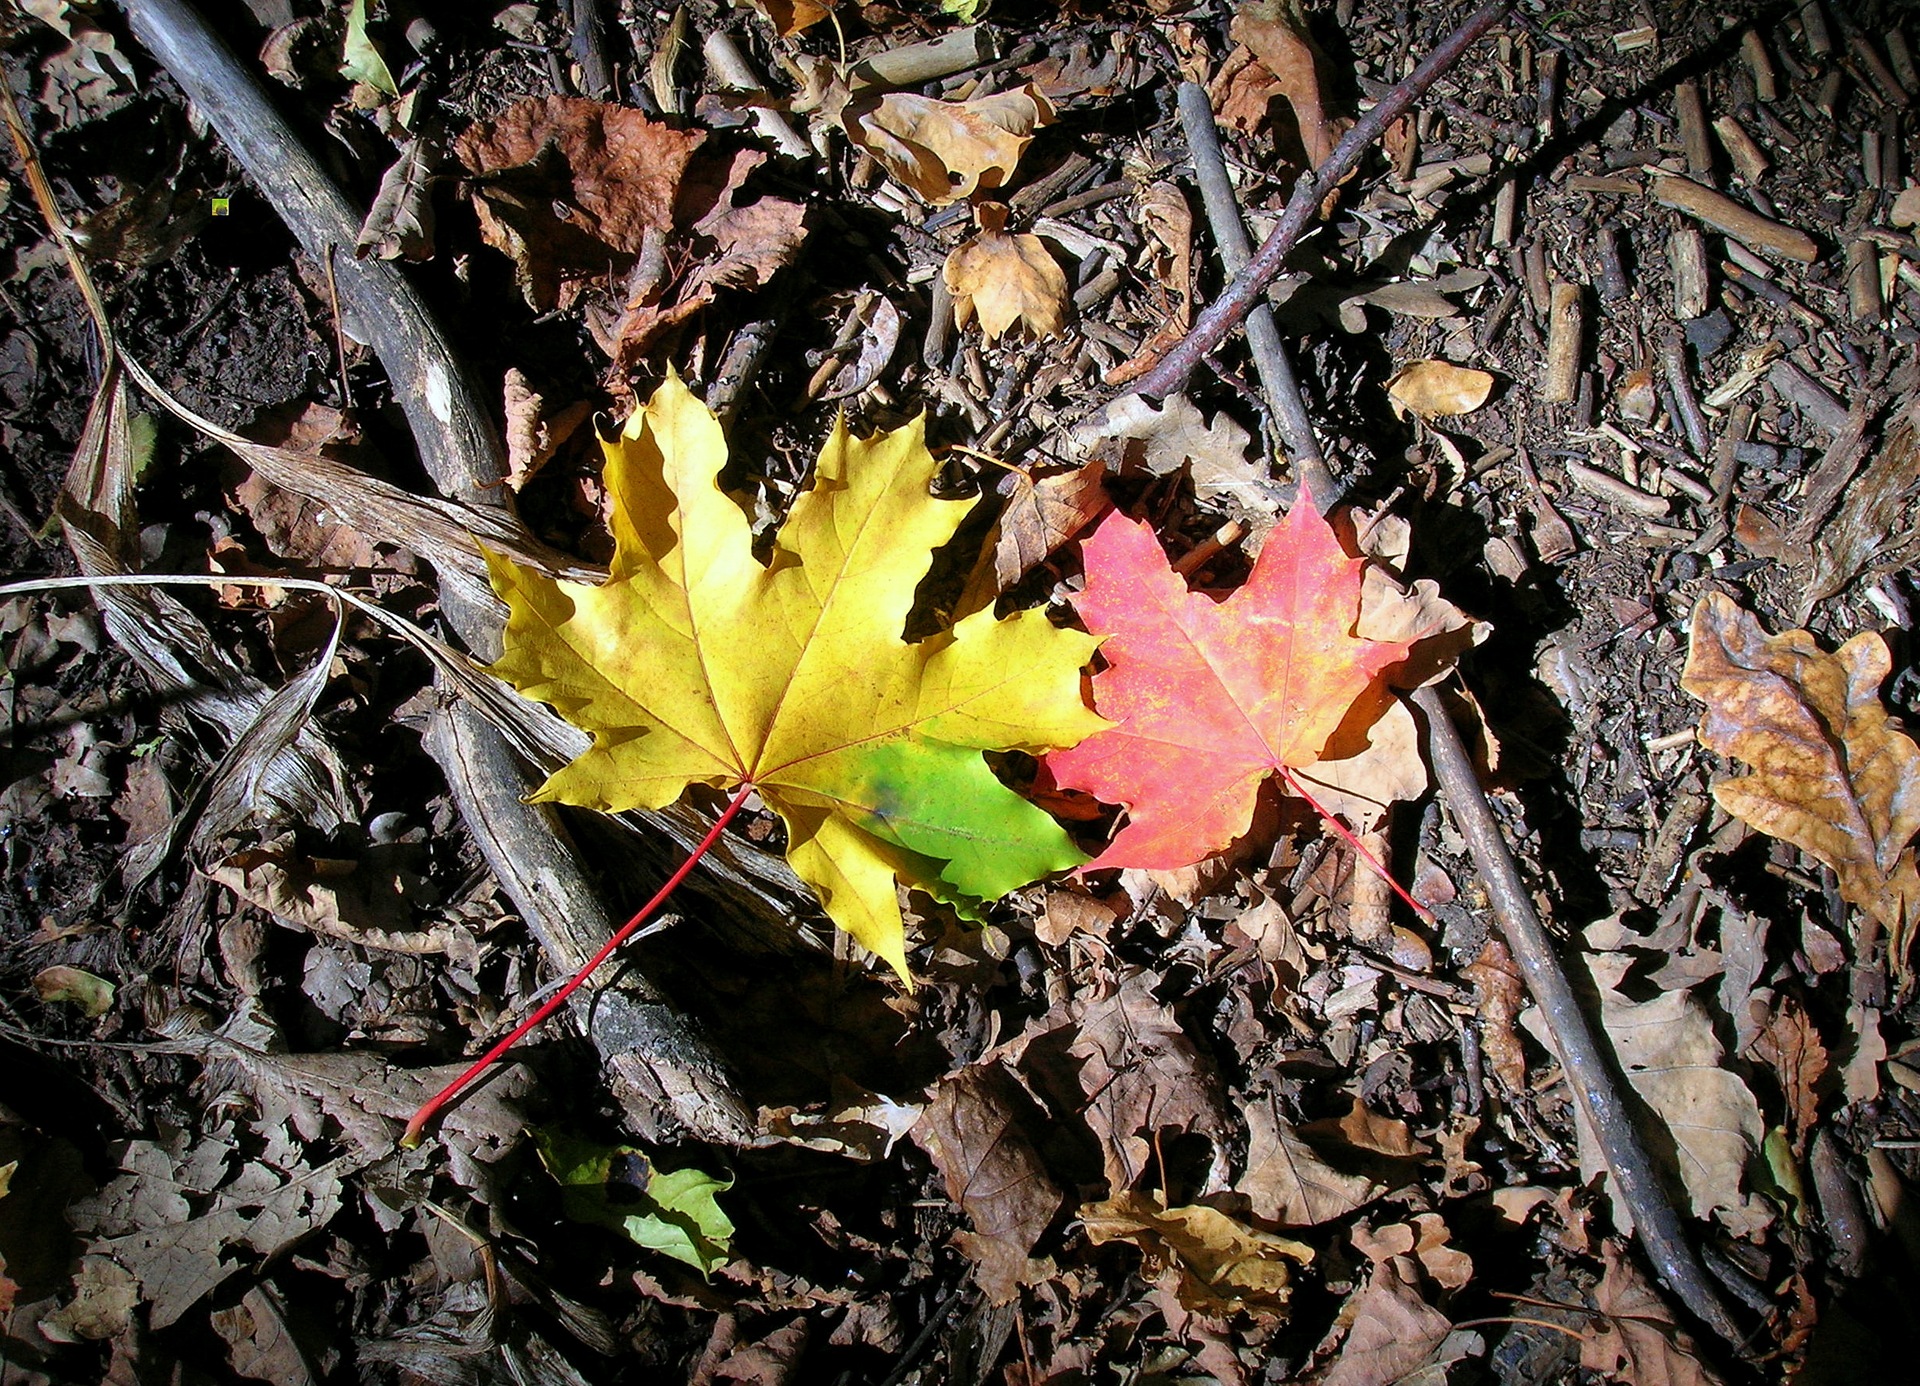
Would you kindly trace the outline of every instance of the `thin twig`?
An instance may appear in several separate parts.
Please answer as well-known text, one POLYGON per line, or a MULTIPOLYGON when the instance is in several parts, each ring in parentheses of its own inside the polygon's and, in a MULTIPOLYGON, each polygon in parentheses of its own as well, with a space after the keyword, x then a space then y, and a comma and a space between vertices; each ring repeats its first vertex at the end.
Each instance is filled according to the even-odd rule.
POLYGON ((1135 382, 1136 392, 1160 398, 1180 390, 1201 360, 1218 346, 1235 326, 1241 323, 1275 277, 1312 220, 1324 199, 1358 163, 1363 154, 1479 39, 1506 15, 1513 0, 1491 0, 1439 43, 1413 73, 1390 89, 1343 137, 1324 163, 1297 183, 1280 220, 1256 253, 1221 295, 1203 311, 1188 334, 1154 368, 1135 382))
MULTIPOLYGON (((1338 490, 1313 430, 1312 421, 1270 305, 1264 298, 1254 303, 1247 314, 1246 329, 1252 358, 1274 416, 1276 428, 1300 478, 1322 510, 1333 503, 1338 490)), ((1178 87, 1179 116, 1191 153, 1206 216, 1227 275, 1238 275, 1251 258, 1252 246, 1228 173, 1209 96, 1199 83, 1184 80, 1178 87)))
POLYGON ((1436 687, 1426 686, 1410 695, 1427 720, 1429 759, 1455 823, 1466 840, 1504 938, 1532 996, 1540 1006, 1569 1085, 1601 1149, 1619 1197, 1654 1268, 1690 1312, 1737 1349, 1746 1339, 1689 1241, 1625 1105, 1609 1060, 1556 957, 1553 942, 1535 913, 1513 855, 1502 834, 1466 750, 1436 687))

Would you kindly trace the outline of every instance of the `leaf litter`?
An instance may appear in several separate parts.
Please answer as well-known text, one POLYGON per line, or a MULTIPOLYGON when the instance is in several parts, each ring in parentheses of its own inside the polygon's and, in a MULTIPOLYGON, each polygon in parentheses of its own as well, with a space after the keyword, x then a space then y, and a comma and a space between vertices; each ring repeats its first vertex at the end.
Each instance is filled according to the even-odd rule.
MULTIPOLYGON (((1010 1380, 1068 1379, 1152 1362, 1242 1380, 1549 1380, 1584 1363, 1623 1381, 1722 1379, 1630 1253, 1604 1176, 1575 1168, 1578 1139, 1550 1044, 1527 1033, 1524 1002, 1445 810, 1434 810, 1419 723, 1397 697, 1467 656, 1497 740, 1496 803, 1557 921, 1577 930, 1629 906, 1628 924, 1588 935, 1596 1011, 1687 1211, 1734 1234, 1719 1245, 1781 1294, 1776 1339, 1806 1345, 1841 1281, 1817 1264, 1827 1223, 1843 1220, 1821 1136, 1895 1201, 1911 1082, 1902 980, 1876 988, 1881 940, 1903 960, 1912 904, 1901 712, 1911 708, 1900 636, 1876 650, 1855 632, 1896 616, 1908 443, 1862 430, 1853 484, 1812 477, 1803 493, 1789 451, 1820 453, 1789 403, 1688 327, 1710 418, 1747 450, 1731 474, 1673 452, 1660 412, 1672 381, 1613 391, 1660 322, 1666 240, 1681 224, 1622 185, 1631 130, 1530 188, 1520 242, 1582 276, 1580 196, 1625 213, 1618 229, 1647 273, 1590 324, 1590 397, 1602 429, 1567 442, 1528 412, 1534 268, 1420 221, 1514 149, 1470 118, 1554 123, 1549 83, 1583 110, 1643 51, 1617 44, 1635 15, 1556 20, 1555 69, 1522 26, 1455 90, 1446 119, 1393 129, 1302 260, 1335 281, 1298 297, 1284 323, 1304 352, 1316 419, 1397 516, 1336 518, 1344 561, 1364 563, 1339 639, 1408 645, 1298 773, 1337 818, 1371 828, 1431 918, 1400 915, 1424 951, 1373 951, 1352 855, 1270 785, 1235 843, 1180 871, 1048 872, 956 930, 936 870, 887 878, 911 996, 824 963, 808 921, 713 964, 709 928, 753 937, 692 898, 641 951, 747 1058, 763 1145, 691 1151, 712 1207, 738 1225, 680 1260, 629 1240, 630 1193, 684 1154, 634 1144, 593 1109, 603 1088, 574 1045, 558 1035, 455 1110, 443 1164, 391 1162, 393 1136, 450 1060, 499 1034, 546 980, 430 778, 396 750, 433 698, 347 627, 318 667, 292 624, 262 617, 256 636, 224 640, 255 616, 120 601, 112 639, 201 651, 231 740, 262 700, 245 679, 304 666, 298 747, 336 758, 331 810, 307 822, 216 815, 197 862, 279 866, 247 898, 162 862, 150 888, 180 893, 166 931, 123 931, 151 907, 44 884, 67 880, 72 823, 135 823, 190 795, 200 710, 166 732, 85 698, 101 648, 44 661, 8 627, 15 725, 71 708, 46 764, 8 750, 9 806, 52 825, 47 862, 29 864, 17 826, 6 855, 35 902, 19 977, 26 1020, 106 1092, 145 1085, 115 1137, 189 1203, 166 1236, 103 1217, 53 1296, 8 1327, 33 1353, 170 1354, 135 1325, 172 1314, 216 1372, 318 1380, 357 1365, 461 1380, 476 1370, 589 1380, 617 1344, 619 1370, 717 1380, 800 1378, 824 1362, 997 1361, 1010 1380), (1840 540, 1798 575, 1811 615, 1775 619, 1793 605, 1766 570, 1740 567, 1746 540, 1831 505, 1840 540), (598 1202, 580 1225, 524 1137, 531 1070, 593 1129, 562 1167, 598 1202), (1578 734, 1563 741, 1522 678, 1543 601, 1572 608, 1539 681, 1562 695, 1578 734), (1565 465, 1618 468, 1695 539, 1640 528, 1565 465), (1686 612, 1725 589, 1774 629, 1719 610, 1695 635, 1686 684, 1709 705, 1701 748, 1676 694, 1686 612), (219 1043, 165 1030, 166 992, 233 1003, 219 1043), (54 966, 115 982, 94 1019, 26 983, 54 966), (331 1342, 311 1332, 316 1283, 339 1285, 369 1328, 331 1342), (533 1264, 624 1319, 621 1336, 567 1309, 533 1264), (1827 757, 1815 775, 1773 743, 1818 725, 1827 757), (1318 299, 1378 360, 1318 341, 1318 299), (1755 718, 1734 718, 1740 682, 1780 681, 1755 718), (192 1091, 166 1067, 219 1052, 192 1091), (396 801, 413 853, 384 853, 396 801), (1711 538, 1716 512, 1739 517, 1730 548, 1711 538), (442 938, 425 966, 394 942, 442 938)), ((1218 381, 1149 405, 1137 400, 1102 445, 1054 448, 1095 382, 1171 341, 1214 286, 1210 233, 1187 213, 1184 151, 1151 121, 1117 20, 1165 20, 1171 52, 1214 84, 1254 220, 1340 134, 1356 60, 1370 101, 1423 38, 1277 4, 1071 6, 1032 52, 889 92, 862 74, 927 31, 887 30, 900 7, 763 4, 726 21, 771 85, 817 73, 819 90, 741 100, 854 146, 839 169, 767 159, 699 119, 625 128, 638 113, 545 90, 531 49, 492 54, 485 79, 401 61, 380 6, 346 15, 392 67, 337 112, 365 189, 387 170, 397 212, 369 245, 451 271, 484 317, 509 269, 553 317, 473 335, 489 380, 519 379, 507 408, 529 534, 310 452, 329 429, 258 454, 253 480, 202 492, 203 522, 104 475, 89 562, 207 552, 227 571, 376 573, 383 600, 434 612, 412 555, 482 569, 467 532, 585 590, 602 521, 586 415, 644 398, 667 365, 724 400, 734 350, 774 321, 796 363, 765 366, 714 471, 744 520, 746 561, 783 569, 827 414, 806 415, 818 374, 855 420, 848 439, 932 407, 933 499, 995 484, 1007 498, 976 561, 912 545, 913 621, 893 642, 938 645, 948 614, 1049 604, 1056 631, 1088 590, 1081 550, 1108 505, 1150 525, 1188 596, 1243 591, 1287 506, 1289 465, 1238 388, 1235 348, 1218 381), (950 285, 984 329, 919 347, 934 280, 971 236, 960 203, 1007 209, 1031 313, 981 303, 1010 285, 980 269, 950 285), (461 165, 492 250, 463 210, 430 220, 435 99, 502 156, 461 165), (881 323, 882 353, 795 324, 881 323)), ((130 94, 113 55, 83 71, 55 40, 115 41, 60 5, 27 52, 50 111, 103 120, 130 94)), ((1095 856, 1113 821, 1038 779, 1020 751, 981 762, 1000 788, 1057 811, 1076 856, 1095 856)), ((1812 336, 1787 342, 1805 379, 1874 355, 1873 329, 1817 327, 1771 299, 1730 302, 1736 332, 1771 306, 1812 336)), ((661 110, 694 110, 695 62, 639 17, 661 110)), ((728 837, 782 850, 791 824, 748 806, 728 837)), ((520 42, 564 42, 565 14, 504 15, 520 42)), ((1832 289, 1788 269, 1772 283, 1840 322, 1832 289)), ((104 439, 107 469, 198 465, 104 439)), ((1761 39, 1825 72, 1800 19, 1761 39)), ((343 89, 336 21, 307 92, 343 89)), ((1787 220, 1807 207, 1781 169, 1769 187, 1787 220)), ((0 1239, 14 1268, 15 1197, 0 1197, 0 1239)), ((1897 260, 1883 266, 1890 314, 1903 315, 1897 260)))

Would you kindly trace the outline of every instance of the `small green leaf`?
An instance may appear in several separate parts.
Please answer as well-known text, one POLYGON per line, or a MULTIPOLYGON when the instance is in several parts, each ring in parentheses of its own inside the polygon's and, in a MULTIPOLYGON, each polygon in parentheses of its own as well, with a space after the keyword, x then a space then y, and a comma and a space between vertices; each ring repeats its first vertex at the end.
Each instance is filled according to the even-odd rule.
POLYGON ((629 1146, 609 1146, 561 1132, 535 1129, 534 1136, 544 1165, 563 1189, 563 1209, 569 1218, 618 1230, 638 1245, 659 1252, 696 1268, 705 1277, 729 1259, 733 1223, 719 1207, 715 1196, 733 1183, 693 1168, 668 1172, 656 1171, 643 1152, 629 1146))
POLYGON ((64 965, 43 968, 34 978, 34 986, 41 1000, 50 1004, 63 1001, 74 1004, 89 1018, 95 1018, 107 1012, 114 1004, 115 988, 111 982, 84 970, 64 965))
POLYGON ((991 0, 941 0, 941 9, 965 24, 974 23, 991 4, 991 0))
POLYGON ((398 96, 398 87, 380 52, 368 35, 367 0, 352 0, 348 9, 340 74, 351 81, 365 83, 390 96, 398 96))

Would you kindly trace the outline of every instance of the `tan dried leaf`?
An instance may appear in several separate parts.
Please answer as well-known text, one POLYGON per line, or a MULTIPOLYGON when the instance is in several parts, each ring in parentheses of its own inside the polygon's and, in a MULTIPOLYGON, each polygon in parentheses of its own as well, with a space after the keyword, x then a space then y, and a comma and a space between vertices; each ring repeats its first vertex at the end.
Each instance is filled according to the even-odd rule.
POLYGON ((1769 1013, 1750 1049, 1754 1056, 1772 1066, 1786 1099, 1788 1129, 1796 1151, 1804 1154, 1806 1141, 1818 1118, 1820 1088, 1829 1068, 1829 1054, 1805 1008, 1790 995, 1780 997, 1769 1013))
POLYGON ((1323 1386, 1388 1386, 1405 1378, 1429 1358, 1451 1330, 1450 1320, 1428 1305, 1400 1273, 1393 1258, 1374 1262, 1372 1275, 1341 1316, 1353 1324, 1336 1360, 1323 1379, 1323 1386))
POLYGON ((995 595, 1007 589, 1085 527, 1108 503, 1102 484, 1104 466, 1097 457, 1075 468, 1034 479, 1029 472, 1015 472, 1015 492, 1007 502, 999 518, 992 560, 995 595))
POLYGON ((1907 977, 1907 953, 1920 909, 1920 876, 1911 842, 1920 825, 1920 746, 1895 726, 1880 699, 1879 688, 1892 669, 1886 641, 1875 632, 1862 632, 1828 655, 1804 629, 1768 637, 1755 618, 1722 593, 1710 593, 1695 608, 1683 687, 1707 704, 1698 735, 1712 750, 1748 763, 1756 773, 1713 786, 1720 806, 1757 829, 1796 845, 1835 869, 1842 895, 1887 931, 1889 957, 1896 977, 1907 977))
POLYGON ((1171 395, 1157 406, 1134 393, 1110 401, 1094 426, 1077 428, 1072 436, 1075 448, 1088 449, 1107 439, 1119 439, 1140 445, 1127 455, 1154 475, 1166 475, 1188 465, 1196 493, 1203 499, 1225 499, 1243 511, 1273 513, 1272 485, 1247 455, 1252 436, 1223 411, 1208 420, 1186 395, 1171 395))
POLYGON ((860 99, 847 106, 841 119, 851 142, 869 152, 897 180, 936 207, 1005 185, 1035 130, 1053 121, 1053 108, 1036 87, 1029 87, 953 103, 899 91, 860 99))
POLYGON ((1285 97, 1297 128, 1298 151, 1287 151, 1290 159, 1304 158, 1308 167, 1321 165, 1352 121, 1328 113, 1323 77, 1327 60, 1311 36, 1304 11, 1291 0, 1251 0, 1241 6, 1230 27, 1230 36, 1237 45, 1214 80, 1210 94, 1223 122, 1243 133, 1250 133, 1268 123, 1274 97, 1285 97))
MULTIPOLYGON (((1770 1220, 1762 1202, 1743 1189, 1748 1162, 1760 1148, 1765 1128, 1757 1101, 1740 1076, 1729 1070, 1710 1015, 1689 990, 1667 991, 1641 1003, 1632 1000, 1620 989, 1634 961, 1627 953, 1592 953, 1584 956, 1600 999, 1600 1020, 1631 1086, 1670 1133, 1689 1208, 1698 1217, 1718 1216, 1737 1232, 1757 1231, 1770 1220)), ((1590 1135, 1582 1128, 1583 1153, 1590 1135)))
POLYGON ((1245 1171, 1233 1188, 1248 1199, 1254 1217, 1291 1226, 1310 1226, 1341 1217, 1375 1198, 1384 1186, 1363 1175, 1342 1173, 1334 1169, 1279 1116, 1271 1100, 1249 1102, 1244 1109, 1250 1135, 1245 1171))
POLYGON ((1699 1360, 1692 1340, 1676 1323, 1664 1297, 1635 1268, 1617 1242, 1609 1241, 1603 1249, 1605 1268, 1601 1282, 1593 1291, 1594 1306, 1605 1317, 1588 1330, 1581 1344, 1581 1366, 1604 1373, 1627 1386, 1717 1386, 1721 1379, 1699 1360))
POLYGON ((1481 407, 1490 395, 1496 377, 1484 370, 1457 366, 1441 360, 1420 360, 1403 367, 1387 383, 1389 401, 1399 417, 1411 413, 1423 419, 1467 414, 1481 407))
POLYGON ((588 401, 577 401, 552 415, 547 414, 543 397, 534 391, 526 376, 516 368, 507 369, 503 388, 507 466, 506 485, 516 493, 535 475, 593 411, 588 401))
POLYGON ((963 328, 977 314, 986 340, 994 341, 1018 323, 1037 339, 1055 336, 1064 326, 1070 291, 1065 275, 1038 235, 1004 233, 1006 210, 997 204, 985 204, 976 210, 980 231, 949 254, 943 268, 944 279, 953 297, 956 324, 963 328))
POLYGON ((781 37, 790 37, 827 18, 832 11, 832 6, 819 0, 751 0, 753 7, 766 17, 781 37))
POLYGON ((1183 1306, 1197 1313, 1220 1315, 1243 1311, 1269 1317, 1283 1314, 1290 1296, 1290 1265, 1311 1263, 1315 1251, 1305 1244, 1254 1229, 1207 1206, 1165 1207, 1151 1194, 1127 1193, 1116 1198, 1083 1206, 1079 1213, 1088 1238, 1096 1245, 1122 1239, 1143 1251, 1143 1277, 1172 1291, 1183 1306))
POLYGON ((1524 1050, 1514 1023, 1525 1003, 1524 986, 1509 952, 1502 941, 1491 934, 1473 962, 1461 970, 1464 977, 1473 984, 1481 1023, 1481 1047, 1494 1074, 1508 1093, 1518 1098, 1527 1092, 1524 1050))
POLYGON ((969 1216, 975 1230, 955 1234, 955 1243, 976 1265, 980 1286, 994 1304, 1008 1304, 1035 1275, 1028 1254, 1062 1205, 1064 1194, 1048 1175, 1029 1137, 1020 1127, 1006 1091, 1012 1083, 999 1069, 976 1065, 943 1079, 911 1136, 927 1153, 941 1173, 951 1199, 969 1216))
POLYGON ((1135 969, 1108 995, 1071 1003, 1078 1030, 1067 1051, 1082 1062, 1077 1078, 1088 1099, 1085 1118, 1101 1141, 1109 1188, 1117 1192, 1130 1188, 1149 1168, 1159 1133, 1192 1133, 1208 1138, 1215 1152, 1214 1173, 1200 1193, 1212 1193, 1224 1179, 1228 1124, 1224 1094, 1217 1069, 1180 1026, 1170 1009, 1153 997, 1151 973, 1135 969))

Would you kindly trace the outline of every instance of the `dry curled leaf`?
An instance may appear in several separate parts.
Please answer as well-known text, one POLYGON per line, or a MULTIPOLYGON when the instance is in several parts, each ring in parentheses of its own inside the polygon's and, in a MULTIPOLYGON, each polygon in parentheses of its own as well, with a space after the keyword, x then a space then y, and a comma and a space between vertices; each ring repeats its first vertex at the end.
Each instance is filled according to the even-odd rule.
POLYGON ((1677 1325, 1665 1298, 1638 1271, 1617 1242, 1609 1241, 1603 1249, 1605 1268, 1602 1279, 1592 1292, 1594 1306, 1603 1316, 1582 1334, 1580 1364, 1628 1386, 1717 1386, 1721 1379, 1699 1360, 1692 1339, 1677 1325))
POLYGON ((1223 411, 1208 420, 1186 395, 1172 395, 1156 406, 1135 393, 1112 400, 1099 414, 1097 426, 1081 425, 1072 436, 1077 449, 1090 449, 1106 439, 1119 439, 1134 444, 1126 460, 1156 475, 1168 475, 1188 465, 1196 494, 1203 499, 1226 499, 1242 511, 1270 513, 1274 506, 1271 483, 1247 456, 1252 436, 1223 411))
POLYGON ((1863 631, 1829 655, 1804 629, 1769 637, 1755 618, 1723 594, 1710 592, 1695 608, 1683 687, 1706 704, 1699 733, 1704 745, 1753 767, 1753 774, 1714 785, 1715 798, 1724 809, 1756 828, 1799 847, 1835 869, 1842 895, 1886 931, 1889 957, 1896 977, 1907 977, 1907 953, 1920 909, 1920 878, 1911 841, 1920 827, 1920 747, 1894 724, 1879 695, 1893 664, 1883 636, 1863 631))
POLYGON ((1287 153, 1310 168, 1322 165, 1351 121, 1331 115, 1326 106, 1324 74, 1328 60, 1310 34, 1306 16, 1295 0, 1249 0, 1240 7, 1229 30, 1236 46, 1212 84, 1212 99, 1224 124, 1248 134, 1268 123, 1273 99, 1284 96, 1297 131, 1297 148, 1287 153))
POLYGON ((952 103, 901 91, 857 100, 845 108, 841 120, 851 142, 870 153, 894 178, 936 207, 1005 185, 1035 130, 1054 120, 1052 104, 1032 85, 1016 90, 952 103))
POLYGON ((1245 1170, 1234 1189, 1247 1198, 1255 1217, 1289 1226, 1311 1226, 1342 1217, 1377 1197, 1385 1187, 1362 1174, 1337 1172, 1279 1116, 1271 1099, 1248 1102, 1243 1110, 1250 1131, 1245 1170))
POLYGON ((1165 1207, 1150 1193, 1127 1193, 1113 1199, 1083 1206, 1080 1214, 1088 1239, 1097 1245, 1118 1239, 1130 1242, 1143 1252, 1143 1277, 1173 1291, 1183 1306, 1200 1314, 1221 1315, 1243 1310, 1268 1317, 1284 1313, 1291 1293, 1291 1266, 1311 1264, 1315 1251, 1306 1244, 1254 1229, 1207 1206, 1165 1207))
POLYGON ((984 337, 992 342, 1018 324, 1037 339, 1055 336, 1063 327, 1070 296, 1067 278, 1039 236, 1023 233, 1010 235, 1003 230, 1007 216, 1004 206, 988 203, 975 209, 979 232, 949 253, 942 272, 953 297, 955 322, 962 328, 977 314, 984 337))
POLYGON ((1402 368, 1387 383, 1388 398, 1397 415, 1403 417, 1409 412, 1423 419, 1466 414, 1480 408, 1490 395, 1495 379, 1489 372, 1436 360, 1414 361, 1402 368))
POLYGON ((1447 1318, 1424 1302, 1418 1291, 1400 1272, 1394 1258, 1375 1260, 1368 1284, 1356 1293, 1346 1315, 1353 1324, 1336 1360, 1324 1378, 1325 1386, 1387 1386, 1402 1381, 1431 1356, 1453 1327, 1447 1318))

